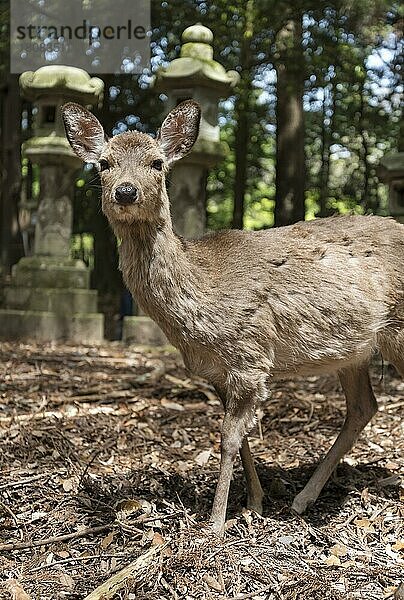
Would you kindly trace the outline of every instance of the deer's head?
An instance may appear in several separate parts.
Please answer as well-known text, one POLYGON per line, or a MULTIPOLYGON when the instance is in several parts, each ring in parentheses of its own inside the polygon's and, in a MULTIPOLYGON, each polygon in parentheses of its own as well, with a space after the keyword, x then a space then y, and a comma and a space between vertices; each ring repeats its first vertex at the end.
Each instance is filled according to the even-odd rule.
POLYGON ((93 163, 100 172, 102 187, 102 209, 113 226, 142 222, 157 223, 167 214, 168 202, 165 185, 165 176, 171 165, 188 153, 194 145, 199 131, 200 107, 196 102, 189 100, 183 102, 171 111, 165 119, 155 139, 146 134, 134 131, 126 132, 108 139, 100 123, 93 114, 80 105, 71 102, 63 106, 62 115, 68 139, 73 150, 84 162, 93 163))

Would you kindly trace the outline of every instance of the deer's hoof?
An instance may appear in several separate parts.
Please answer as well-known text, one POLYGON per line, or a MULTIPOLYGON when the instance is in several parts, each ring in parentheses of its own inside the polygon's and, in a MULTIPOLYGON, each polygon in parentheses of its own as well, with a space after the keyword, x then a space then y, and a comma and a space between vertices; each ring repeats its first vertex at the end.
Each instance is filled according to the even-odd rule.
POLYGON ((247 509, 258 514, 258 515, 262 516, 263 512, 262 501, 258 501, 248 500, 247 503, 247 509))
POLYGON ((315 500, 311 498, 304 494, 304 490, 296 496, 292 504, 292 511, 293 511, 300 515, 304 513, 307 509, 309 506, 313 504, 315 500))
POLYGON ((225 529, 225 523, 220 522, 216 521, 210 521, 209 524, 208 528, 206 528, 206 532, 210 533, 209 534, 213 533, 219 537, 223 538, 224 537, 225 529))

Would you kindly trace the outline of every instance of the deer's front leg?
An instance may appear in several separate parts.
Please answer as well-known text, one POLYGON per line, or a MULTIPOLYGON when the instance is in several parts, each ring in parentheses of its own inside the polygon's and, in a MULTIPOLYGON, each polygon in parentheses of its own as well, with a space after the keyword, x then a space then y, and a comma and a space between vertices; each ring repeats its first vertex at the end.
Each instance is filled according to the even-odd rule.
POLYGON ((212 529, 219 534, 223 534, 226 517, 227 504, 234 463, 237 454, 240 450, 246 472, 249 490, 249 498, 260 504, 262 491, 253 464, 246 437, 245 437, 254 424, 255 409, 258 401, 265 396, 265 385, 260 381, 255 380, 253 385, 249 380, 248 385, 244 385, 241 391, 239 388, 236 392, 229 387, 225 403, 225 414, 222 427, 221 452, 221 459, 218 483, 216 490, 211 517, 212 529), (253 486, 251 479, 258 482, 259 491, 257 485, 253 486))
POLYGON ((243 467, 247 485, 247 508, 261 515, 262 515, 262 502, 264 493, 255 468, 254 462, 249 445, 247 434, 243 440, 240 452, 243 467))
POLYGON ((214 500, 211 517, 212 527, 214 531, 220 535, 224 534, 224 529, 229 491, 233 470, 234 460, 241 446, 244 435, 242 430, 243 425, 239 418, 227 411, 223 421, 222 429, 221 450, 221 457, 219 477, 214 500))
MULTIPOLYGON (((262 513, 262 500, 264 495, 255 467, 253 458, 251 452, 247 435, 245 435, 240 448, 240 455, 247 485, 247 508, 256 512, 261 515, 262 513)), ((217 385, 214 387, 226 412, 226 393, 224 389, 217 385)))

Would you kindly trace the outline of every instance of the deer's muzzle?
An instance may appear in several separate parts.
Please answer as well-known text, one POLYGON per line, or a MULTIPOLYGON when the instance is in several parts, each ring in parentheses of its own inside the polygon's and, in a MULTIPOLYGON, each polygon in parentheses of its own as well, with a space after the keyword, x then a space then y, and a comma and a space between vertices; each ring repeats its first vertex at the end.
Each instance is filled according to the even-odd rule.
POLYGON ((116 202, 122 205, 127 205, 135 203, 138 198, 138 191, 136 187, 129 183, 125 182, 117 187, 114 194, 116 202))

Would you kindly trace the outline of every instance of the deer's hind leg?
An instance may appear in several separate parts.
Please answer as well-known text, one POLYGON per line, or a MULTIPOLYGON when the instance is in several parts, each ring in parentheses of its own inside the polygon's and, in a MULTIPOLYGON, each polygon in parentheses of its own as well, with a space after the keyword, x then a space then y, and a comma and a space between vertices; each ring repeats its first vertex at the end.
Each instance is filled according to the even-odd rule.
POLYGON ((347 414, 342 428, 336 440, 324 459, 318 467, 305 487, 296 497, 292 505, 293 510, 301 514, 306 510, 308 506, 315 502, 328 479, 340 460, 350 450, 364 428, 377 411, 377 403, 371 385, 368 372, 368 364, 345 369, 338 374, 346 399, 347 414))
POLYGON ((262 516, 262 502, 264 494, 256 471, 253 458, 250 449, 247 434, 243 440, 240 451, 240 455, 247 484, 247 508, 254 511, 262 516))
POLYGON ((380 348, 383 358, 389 362, 391 362, 404 379, 404 330, 401 330, 399 333, 386 335, 381 336, 380 344, 380 348))

